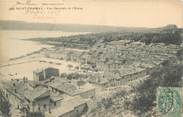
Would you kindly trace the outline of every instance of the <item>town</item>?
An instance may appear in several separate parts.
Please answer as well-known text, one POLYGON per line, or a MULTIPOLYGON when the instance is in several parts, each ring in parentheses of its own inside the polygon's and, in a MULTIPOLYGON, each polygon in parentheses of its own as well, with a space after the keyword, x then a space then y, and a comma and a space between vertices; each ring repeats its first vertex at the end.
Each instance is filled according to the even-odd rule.
MULTIPOLYGON (((135 115, 145 116, 145 114, 152 116, 155 111, 155 92, 158 87, 167 85, 172 86, 181 87, 182 81, 183 48, 182 43, 177 43, 181 40, 179 30, 175 27, 168 26, 164 28, 151 31, 153 32, 111 33, 89 34, 84 35, 65 37, 66 39, 61 41, 57 39, 51 39, 54 41, 43 41, 45 43, 55 45, 54 47, 46 48, 15 58, 10 59, 9 63, 0 66, 0 74, 3 79, 1 85, 1 94, 10 105, 10 111, 8 114, 12 116, 29 117, 112 117, 123 117, 129 114, 130 116, 135 115), (147 102, 151 108, 147 107, 147 102), (142 109, 140 105, 140 108, 138 104, 142 105, 142 109), (167 41, 163 38, 168 38, 167 41), (169 37, 165 35, 169 34, 169 37), (167 80, 170 76, 172 77, 167 80)), ((42 40, 34 40, 38 42, 42 43, 42 40)))

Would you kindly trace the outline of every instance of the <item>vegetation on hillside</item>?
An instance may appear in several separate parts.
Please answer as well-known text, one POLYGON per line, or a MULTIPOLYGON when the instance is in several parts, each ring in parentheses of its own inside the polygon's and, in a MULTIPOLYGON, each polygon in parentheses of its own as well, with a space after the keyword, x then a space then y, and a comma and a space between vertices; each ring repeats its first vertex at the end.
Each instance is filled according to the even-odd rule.
POLYGON ((152 29, 152 31, 148 31, 130 32, 115 32, 90 34, 80 35, 71 36, 65 37, 47 38, 36 38, 30 39, 28 40, 37 41, 45 44, 49 44, 51 45, 67 47, 76 48, 89 48, 93 46, 98 43, 105 43, 113 41, 128 40, 132 42, 137 41, 142 42, 148 45, 149 44, 154 43, 158 43, 173 44, 180 45, 182 41, 181 36, 181 31, 175 26, 168 26, 163 28, 157 29, 152 29))
POLYGON ((156 98, 156 91, 159 86, 170 87, 181 87, 181 78, 183 74, 183 65, 173 63, 169 62, 169 63, 163 65, 153 70, 150 75, 151 75, 151 79, 146 80, 145 82, 137 87, 135 92, 137 94, 133 100, 130 104, 131 106, 130 110, 137 114, 137 115, 141 117, 142 115, 143 117, 145 116, 149 117, 151 113, 149 112, 152 112, 154 107, 156 106, 155 102, 156 98))
POLYGON ((9 117, 10 115, 10 106, 11 106, 9 102, 3 95, 1 89, 0 92, 0 116, 2 114, 3 117, 9 117))

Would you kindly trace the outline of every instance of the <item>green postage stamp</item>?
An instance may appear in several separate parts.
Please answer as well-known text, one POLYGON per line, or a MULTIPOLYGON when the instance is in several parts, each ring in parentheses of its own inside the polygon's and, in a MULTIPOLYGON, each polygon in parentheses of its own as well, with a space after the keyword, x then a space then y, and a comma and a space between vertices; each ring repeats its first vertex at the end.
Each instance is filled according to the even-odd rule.
POLYGON ((157 115, 160 117, 183 117, 181 116, 182 108, 181 91, 181 88, 173 87, 159 87, 157 90, 157 105, 158 111, 157 115))

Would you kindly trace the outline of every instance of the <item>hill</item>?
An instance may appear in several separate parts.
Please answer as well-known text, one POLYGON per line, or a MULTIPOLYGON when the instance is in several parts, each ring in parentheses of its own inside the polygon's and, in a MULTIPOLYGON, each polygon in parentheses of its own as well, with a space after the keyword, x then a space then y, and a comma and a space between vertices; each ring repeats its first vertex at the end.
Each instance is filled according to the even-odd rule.
MULTIPOLYGON (((35 23, 19 21, 12 21, 0 20, 0 30, 39 30, 54 31, 58 31, 75 32, 109 32, 114 31, 112 32, 119 31, 126 31, 131 30, 131 28, 117 27, 111 26, 95 25, 89 25, 73 24, 59 24, 43 23, 35 23)), ((138 28, 134 30, 142 30, 145 28, 138 28)))
POLYGON ((75 48, 89 48, 97 44, 98 43, 108 43, 114 41, 118 41, 125 40, 130 41, 126 44, 133 42, 142 42, 148 45, 152 43, 156 43, 173 44, 180 45, 182 42, 182 35, 181 37, 182 32, 181 29, 178 28, 174 25, 168 25, 168 26, 160 28, 147 29, 143 31, 141 30, 137 31, 136 28, 134 32, 132 27, 131 30, 125 31, 110 32, 96 33, 81 35, 77 35, 66 37, 45 38, 40 38, 28 39, 32 41, 37 41, 45 44, 49 44, 51 45, 68 47, 75 48))

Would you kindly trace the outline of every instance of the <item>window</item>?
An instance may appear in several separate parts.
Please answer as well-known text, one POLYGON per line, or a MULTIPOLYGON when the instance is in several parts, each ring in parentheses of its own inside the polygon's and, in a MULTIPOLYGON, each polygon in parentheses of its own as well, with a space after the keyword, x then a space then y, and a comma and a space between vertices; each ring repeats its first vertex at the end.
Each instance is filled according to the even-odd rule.
POLYGON ((40 107, 38 107, 39 112, 40 111, 40 107))
POLYGON ((44 107, 45 110, 46 108, 46 104, 45 103, 43 107, 44 107))

